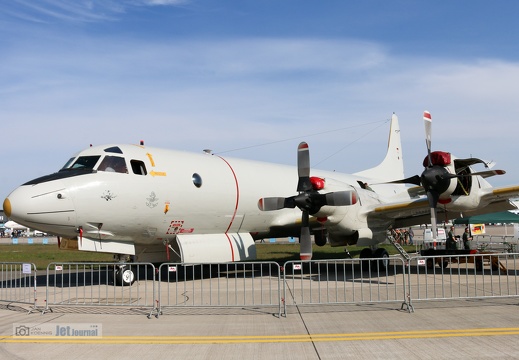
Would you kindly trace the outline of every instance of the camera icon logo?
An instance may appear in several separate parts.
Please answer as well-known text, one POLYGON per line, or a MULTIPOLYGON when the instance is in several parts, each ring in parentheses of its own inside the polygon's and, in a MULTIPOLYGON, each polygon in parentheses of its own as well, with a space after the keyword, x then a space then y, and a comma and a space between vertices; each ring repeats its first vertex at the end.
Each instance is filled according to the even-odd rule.
POLYGON ((15 336, 29 336, 30 334, 30 328, 22 325, 15 328, 15 336))

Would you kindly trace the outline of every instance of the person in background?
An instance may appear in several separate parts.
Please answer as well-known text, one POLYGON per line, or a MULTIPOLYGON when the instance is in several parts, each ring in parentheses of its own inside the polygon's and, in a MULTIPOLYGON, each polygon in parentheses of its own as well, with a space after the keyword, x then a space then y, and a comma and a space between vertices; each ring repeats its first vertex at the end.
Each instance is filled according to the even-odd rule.
POLYGON ((414 232, 412 228, 413 227, 409 227, 408 231, 409 239, 409 245, 413 245, 413 242, 414 232))
POLYGON ((466 227, 464 232, 462 236, 463 243, 464 245, 464 249, 466 250, 470 250, 470 245, 469 241, 472 240, 472 237, 470 236, 469 229, 470 228, 466 227))
POLYGON ((447 235, 446 245, 446 249, 449 250, 455 250, 457 249, 457 245, 456 241, 455 236, 454 226, 451 226, 450 230, 447 235))

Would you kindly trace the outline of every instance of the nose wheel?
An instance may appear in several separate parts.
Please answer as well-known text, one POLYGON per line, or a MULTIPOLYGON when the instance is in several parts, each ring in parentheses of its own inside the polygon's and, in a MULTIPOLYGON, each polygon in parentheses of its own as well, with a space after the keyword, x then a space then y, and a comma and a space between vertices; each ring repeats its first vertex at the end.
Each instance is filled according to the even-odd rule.
POLYGON ((135 272, 134 271, 135 269, 128 265, 118 265, 114 270, 114 276, 116 284, 116 285, 123 286, 130 286, 135 282, 136 278, 135 272))

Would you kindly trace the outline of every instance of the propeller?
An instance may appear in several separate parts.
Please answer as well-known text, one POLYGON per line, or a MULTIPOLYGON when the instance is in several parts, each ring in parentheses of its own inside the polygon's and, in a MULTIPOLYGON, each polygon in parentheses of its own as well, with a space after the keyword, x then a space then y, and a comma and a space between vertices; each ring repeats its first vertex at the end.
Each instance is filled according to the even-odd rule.
POLYGON ((302 142, 298 145, 297 154, 297 166, 298 174, 297 195, 285 198, 283 197, 271 197, 261 198, 258 203, 258 206, 261 211, 270 211, 296 207, 300 209, 302 213, 301 222, 300 245, 300 256, 301 260, 310 260, 312 257, 312 247, 309 223, 309 216, 315 214, 324 206, 344 206, 356 204, 357 199, 355 191, 340 191, 321 194, 316 190, 314 185, 310 176, 310 161, 309 148, 307 142, 302 142))
MULTIPOLYGON (((420 177, 420 183, 423 187, 426 193, 430 208, 431 218, 431 224, 433 235, 433 240, 436 240, 437 234, 437 205, 441 194, 447 190, 451 183, 451 179, 478 175, 483 177, 487 177, 495 175, 501 175, 506 172, 502 170, 490 170, 479 172, 471 173, 453 174, 448 171, 446 167, 439 165, 442 161, 435 161, 434 155, 441 156, 441 154, 435 154, 431 152, 432 124, 432 119, 431 115, 428 111, 424 111, 423 117, 425 129, 425 137, 428 157, 424 161, 425 168, 420 177)), ((487 167, 487 163, 482 160, 474 158, 468 159, 460 159, 454 160, 459 162, 467 167, 477 163, 483 163, 487 167)), ((405 180, 411 180, 410 183, 416 184, 417 176, 405 180)))
POLYGON ((432 123, 432 119, 431 115, 428 111, 424 111, 423 117, 425 129, 425 138, 427 150, 427 159, 428 161, 427 166, 420 177, 421 183, 425 190, 430 208, 431 220, 431 224, 433 235, 433 240, 436 240, 437 228, 437 213, 436 209, 439 198, 441 192, 447 190, 450 184, 450 180, 444 176, 449 174, 447 170, 442 166, 434 165, 433 164, 431 153, 432 123))
POLYGON ((397 180, 385 183, 400 184, 411 184, 423 187, 426 193, 430 209, 431 219, 431 225, 433 233, 433 240, 436 240, 437 232, 437 207, 441 194, 448 190, 451 184, 452 178, 461 178, 475 176, 480 176, 484 178, 492 176, 505 174, 505 170, 488 170, 477 172, 471 172, 467 169, 472 165, 480 163, 485 165, 488 169, 492 163, 475 158, 461 159, 455 159, 457 174, 450 173, 444 165, 450 162, 450 160, 444 159, 445 153, 441 152, 431 152, 432 136, 432 118, 430 112, 424 111, 423 116, 425 131, 425 139, 427 151, 427 155, 423 164, 425 168, 420 176, 416 175, 405 179, 397 180))

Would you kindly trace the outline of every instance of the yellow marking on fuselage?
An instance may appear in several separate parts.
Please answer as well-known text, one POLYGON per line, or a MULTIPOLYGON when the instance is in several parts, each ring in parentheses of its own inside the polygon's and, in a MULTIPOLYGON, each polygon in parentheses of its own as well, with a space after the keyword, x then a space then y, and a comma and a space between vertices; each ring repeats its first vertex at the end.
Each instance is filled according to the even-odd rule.
POLYGON ((157 176, 167 176, 166 173, 167 172, 160 172, 152 171, 151 170, 150 175, 154 177, 157 176))
POLYGON ((148 157, 152 167, 155 167, 155 165, 152 154, 148 153, 146 153, 147 158, 148 157))

